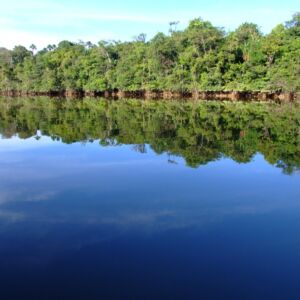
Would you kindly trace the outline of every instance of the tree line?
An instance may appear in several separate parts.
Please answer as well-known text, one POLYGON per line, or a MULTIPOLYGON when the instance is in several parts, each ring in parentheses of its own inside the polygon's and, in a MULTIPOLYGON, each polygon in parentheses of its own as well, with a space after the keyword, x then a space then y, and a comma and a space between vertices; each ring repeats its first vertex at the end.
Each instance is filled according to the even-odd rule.
POLYGON ((177 30, 174 22, 170 23, 169 34, 158 33, 148 42, 144 33, 139 35, 131 42, 101 41, 96 45, 89 42, 77 42, 63 41, 56 45, 50 45, 38 52, 34 44, 28 50, 23 46, 17 46, 12 50, 0 48, 0 90, 5 91, 13 90, 37 92, 83 91, 92 92, 115 90, 128 91, 146 90, 181 91, 287 91, 291 92, 300 91, 300 13, 296 13, 287 23, 278 25, 268 34, 263 34, 257 25, 252 23, 244 23, 233 32, 226 32, 221 28, 213 26, 209 21, 205 21, 200 18, 192 20, 184 30, 177 30))
POLYGON ((290 174, 300 169, 300 105, 296 103, 289 103, 282 105, 274 103, 254 103, 203 101, 189 101, 121 100, 117 101, 88 98, 79 100, 39 97, 33 98, 0 99, 0 135, 5 138, 9 138, 15 135, 25 139, 30 137, 41 138, 37 132, 41 131, 42 135, 66 143, 73 143, 77 142, 86 143, 97 141, 102 146, 118 146, 123 144, 131 145, 135 151, 146 152, 148 144, 157 154, 167 153, 176 160, 177 156, 184 158, 189 167, 198 167, 225 156, 241 163, 249 162, 257 152, 262 153, 268 162, 280 168, 286 173, 290 174))

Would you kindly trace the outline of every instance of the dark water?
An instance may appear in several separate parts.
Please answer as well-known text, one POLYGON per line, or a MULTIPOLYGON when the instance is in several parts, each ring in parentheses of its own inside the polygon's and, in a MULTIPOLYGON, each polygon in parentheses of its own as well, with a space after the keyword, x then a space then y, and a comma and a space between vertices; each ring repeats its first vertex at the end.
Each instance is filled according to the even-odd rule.
POLYGON ((36 99, 0 99, 0 253, 0 299, 253 299, 299 299, 300 295, 300 109, 297 105, 197 102, 190 103, 170 102, 143 102, 132 100, 112 102, 101 100, 53 100, 40 98, 36 99))

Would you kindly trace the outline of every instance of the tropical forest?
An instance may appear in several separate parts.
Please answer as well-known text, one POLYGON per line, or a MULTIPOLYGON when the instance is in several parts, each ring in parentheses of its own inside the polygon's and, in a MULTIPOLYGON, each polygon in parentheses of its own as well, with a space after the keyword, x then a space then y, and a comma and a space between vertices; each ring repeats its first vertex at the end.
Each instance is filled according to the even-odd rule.
POLYGON ((124 42, 111 40, 102 40, 96 44, 82 41, 76 42, 62 41, 57 45, 51 44, 38 52, 34 43, 28 49, 20 45, 15 47, 11 50, 0 48, 0 91, 54 92, 73 91, 95 92, 116 90, 125 91, 154 91, 158 90, 187 92, 200 91, 279 91, 296 92, 300 90, 300 13, 296 13, 292 18, 283 24, 279 24, 268 34, 262 33, 259 26, 253 23, 243 23, 235 31, 226 31, 222 28, 214 26, 211 22, 198 18, 192 20, 184 30, 177 30, 177 22, 170 22, 169 34, 158 33, 148 41, 146 34, 140 33, 131 41, 124 42))

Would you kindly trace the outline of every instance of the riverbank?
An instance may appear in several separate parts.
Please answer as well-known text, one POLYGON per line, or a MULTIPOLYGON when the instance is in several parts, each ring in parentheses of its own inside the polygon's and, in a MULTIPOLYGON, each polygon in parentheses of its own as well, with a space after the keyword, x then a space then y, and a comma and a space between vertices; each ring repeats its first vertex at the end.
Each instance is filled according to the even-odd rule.
POLYGON ((9 90, 11 91, 0 91, 0 96, 17 97, 40 96, 76 98, 87 97, 100 97, 116 99, 121 98, 155 99, 194 99, 217 100, 229 100, 234 101, 238 100, 243 101, 264 101, 289 102, 300 101, 300 92, 270 92, 248 91, 207 91, 185 92, 159 91, 142 91, 144 90, 136 91, 112 91, 90 92, 70 90, 57 92, 58 91, 40 92, 18 91, 9 90))

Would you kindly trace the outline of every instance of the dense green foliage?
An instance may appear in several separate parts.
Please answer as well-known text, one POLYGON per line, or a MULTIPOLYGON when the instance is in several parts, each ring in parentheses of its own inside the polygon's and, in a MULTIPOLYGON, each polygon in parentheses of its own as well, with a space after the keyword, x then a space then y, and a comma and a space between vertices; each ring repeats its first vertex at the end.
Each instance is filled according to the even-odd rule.
POLYGON ((97 46, 90 43, 72 43, 64 40, 57 45, 50 45, 38 53, 33 44, 30 51, 21 46, 17 46, 11 51, 0 48, 0 90, 12 90, 41 92, 74 90, 83 91, 100 91, 117 89, 129 91, 138 90, 200 91, 231 90, 300 91, 300 12, 284 25, 279 25, 273 29, 271 33, 263 36, 257 25, 249 23, 243 24, 233 32, 226 33, 220 28, 215 27, 209 22, 198 19, 192 20, 187 28, 181 32, 171 27, 169 36, 159 32, 152 40, 147 42, 144 34, 139 35, 134 42, 99 42, 97 46))
POLYGON ((129 144, 141 152, 145 151, 147 143, 157 154, 166 153, 184 158, 189 166, 196 167, 224 156, 229 157, 238 162, 249 162, 257 152, 262 153, 267 161, 282 168, 287 174, 300 169, 300 104, 287 104, 283 105, 267 103, 216 102, 194 101, 185 102, 175 101, 158 101, 124 100, 114 101, 91 99, 75 100, 40 98, 27 99, 17 98, 15 99, 0 99, 0 132, 3 137, 10 137, 16 134, 21 138, 27 138, 36 136, 38 130, 55 140, 61 140, 65 143, 98 141, 102 146, 111 145, 129 144))

